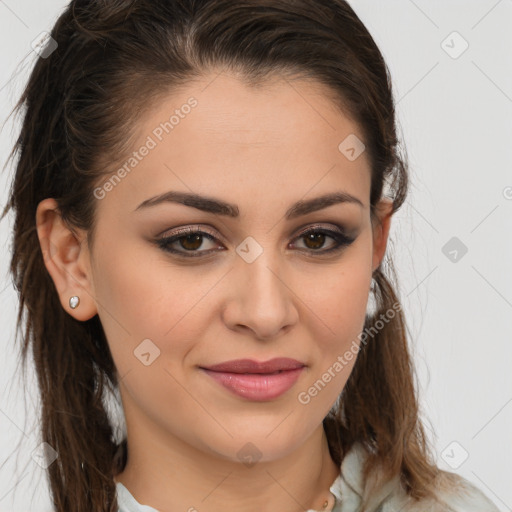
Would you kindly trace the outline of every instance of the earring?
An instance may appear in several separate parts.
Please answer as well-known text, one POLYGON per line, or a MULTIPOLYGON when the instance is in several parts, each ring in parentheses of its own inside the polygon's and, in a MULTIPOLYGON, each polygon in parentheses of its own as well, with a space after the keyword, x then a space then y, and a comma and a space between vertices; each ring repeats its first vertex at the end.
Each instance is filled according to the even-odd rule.
POLYGON ((80 302, 80 300, 78 296, 72 296, 71 298, 70 296, 69 303, 70 307, 73 309, 77 308, 80 302))

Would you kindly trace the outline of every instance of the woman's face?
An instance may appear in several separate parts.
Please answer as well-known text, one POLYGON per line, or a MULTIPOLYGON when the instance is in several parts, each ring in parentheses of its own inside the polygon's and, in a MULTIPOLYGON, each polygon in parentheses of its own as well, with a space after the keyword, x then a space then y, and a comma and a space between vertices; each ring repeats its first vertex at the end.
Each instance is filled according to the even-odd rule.
POLYGON ((141 120, 132 160, 127 159, 123 172, 113 167, 111 184, 97 189, 97 227, 93 251, 87 258, 88 293, 75 289, 82 302, 79 308, 99 313, 119 376, 121 393, 129 432, 148 443, 184 443, 203 452, 239 462, 246 456, 266 461, 282 457, 304 443, 320 425, 341 392, 354 365, 367 306, 372 273, 383 257, 389 225, 385 222, 383 231, 371 228, 369 204, 370 188, 370 163, 360 141, 364 137, 359 127, 338 112, 320 85, 301 81, 274 81, 259 89, 249 88, 232 76, 212 74, 169 96, 141 120), (236 359, 269 360, 275 358, 294 358, 304 368, 274 376, 223 376, 228 388, 204 368, 236 359), (153 199, 170 192, 204 197, 180 202, 153 199), (201 235, 161 243, 185 228, 201 231, 201 235), (330 193, 346 199, 328 205, 314 200, 330 193))

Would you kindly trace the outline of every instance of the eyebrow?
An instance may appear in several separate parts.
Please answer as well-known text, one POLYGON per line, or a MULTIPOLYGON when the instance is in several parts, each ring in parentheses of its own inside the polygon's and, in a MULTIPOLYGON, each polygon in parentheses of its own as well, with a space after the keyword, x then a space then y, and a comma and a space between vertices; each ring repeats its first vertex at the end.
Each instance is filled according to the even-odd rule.
MULTIPOLYGON (((195 208, 202 211, 219 215, 235 218, 239 217, 239 207, 235 204, 231 204, 215 198, 203 196, 194 193, 170 191, 163 194, 144 200, 133 212, 165 203, 176 203, 195 208)), ((297 202, 288 209, 285 215, 286 220, 290 220, 328 207, 335 204, 344 203, 358 204, 364 209, 364 204, 356 197, 346 192, 340 191, 331 193, 307 200, 301 200, 297 202)))

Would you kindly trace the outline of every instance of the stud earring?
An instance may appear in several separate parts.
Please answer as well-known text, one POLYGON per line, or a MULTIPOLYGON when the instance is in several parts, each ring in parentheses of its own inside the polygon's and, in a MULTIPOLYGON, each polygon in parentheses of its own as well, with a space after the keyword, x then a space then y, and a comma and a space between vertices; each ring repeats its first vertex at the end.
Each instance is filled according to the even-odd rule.
POLYGON ((70 307, 73 309, 77 308, 80 302, 80 300, 78 296, 72 296, 71 298, 70 296, 69 303, 70 307))

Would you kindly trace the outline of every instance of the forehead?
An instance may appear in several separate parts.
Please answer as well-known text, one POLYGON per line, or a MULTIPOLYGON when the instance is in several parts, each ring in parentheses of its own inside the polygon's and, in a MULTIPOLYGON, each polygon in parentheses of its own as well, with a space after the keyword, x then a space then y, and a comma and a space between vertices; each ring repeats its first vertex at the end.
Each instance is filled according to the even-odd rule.
POLYGON ((366 152, 352 162, 340 151, 340 143, 353 136, 362 141, 364 136, 359 126, 340 111, 333 98, 333 92, 320 83, 310 80, 276 77, 257 87, 249 86, 234 76, 226 73, 212 73, 195 80, 166 95, 160 97, 137 123, 133 150, 137 152, 145 147, 144 155, 126 167, 129 171, 110 196, 129 195, 128 202, 132 204, 143 200, 149 195, 173 189, 219 196, 227 200, 239 198, 240 194, 247 194, 254 199, 262 194, 277 194, 285 203, 294 201, 309 193, 316 195, 341 188, 368 203, 370 172, 366 152))
POLYGON ((267 144, 271 146, 290 139, 297 142, 299 137, 314 144, 320 139, 324 139, 327 133, 348 131, 357 134, 361 140, 363 136, 358 125, 341 113, 334 99, 333 91, 317 81, 301 78, 290 79, 283 76, 274 76, 258 86, 248 85, 233 75, 222 72, 218 74, 209 74, 182 87, 175 93, 162 100, 142 122, 145 133, 164 116, 185 105, 191 95, 197 100, 198 106, 194 108, 188 124, 192 129, 201 131, 203 137, 217 138, 227 142, 247 145, 261 143, 267 144))

